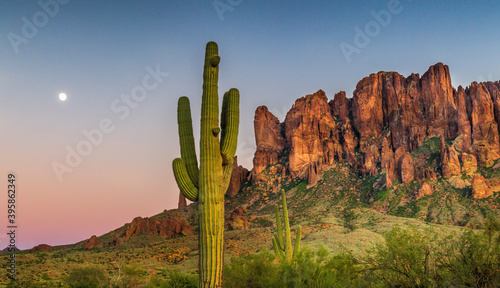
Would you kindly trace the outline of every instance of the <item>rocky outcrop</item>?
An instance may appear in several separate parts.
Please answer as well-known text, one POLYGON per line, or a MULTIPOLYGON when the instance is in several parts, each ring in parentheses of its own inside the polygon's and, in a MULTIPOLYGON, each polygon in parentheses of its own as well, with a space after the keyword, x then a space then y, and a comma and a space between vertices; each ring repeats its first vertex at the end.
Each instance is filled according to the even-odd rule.
POLYGON ((248 229, 249 226, 246 214, 246 210, 244 208, 240 208, 238 207, 226 216, 225 222, 225 226, 226 230, 241 230, 248 229))
POLYGON ((289 171, 292 177, 302 176, 305 178, 308 172, 310 165, 324 166, 333 164, 334 160, 342 158, 342 147, 339 142, 338 135, 338 131, 331 113, 324 91, 320 90, 318 92, 298 99, 287 114, 284 122, 286 142, 290 148, 289 163, 289 171))
POLYGON ((420 176, 420 179, 425 180, 437 181, 437 177, 435 172, 431 167, 427 167, 423 169, 422 168, 422 172, 420 176))
POLYGON ((493 192, 493 191, 489 186, 486 179, 482 176, 480 174, 476 174, 473 179, 472 184, 472 194, 473 198, 479 199, 486 198, 492 196, 493 192))
POLYGON ((254 128, 256 144, 256 151, 254 155, 253 162, 252 179, 253 183, 258 182, 260 173, 269 165, 273 165, 278 163, 278 159, 285 146, 285 139, 282 133, 282 127, 277 117, 270 112, 268 110, 266 106, 261 106, 256 109, 254 120, 254 128))
POLYGON ((500 157, 499 128, 500 114, 500 82, 473 83, 465 89, 461 86, 456 89, 452 88, 449 67, 438 62, 422 75, 415 74, 405 77, 395 72, 378 72, 365 77, 357 85, 352 98, 348 98, 345 92, 338 92, 328 104, 326 94, 320 90, 297 100, 282 123, 263 106, 257 109, 254 122, 257 147, 254 159, 253 180, 257 181, 262 170, 269 165, 288 162, 288 170, 292 178, 298 177, 306 179, 311 186, 317 181, 321 171, 336 161, 344 161, 364 175, 385 173, 387 189, 399 177, 405 184, 415 178, 435 180, 437 176, 435 170, 423 170, 421 158, 414 164, 409 154, 421 146, 425 140, 435 137, 442 138, 441 169, 443 176, 449 179, 463 172, 471 176, 475 169, 473 156, 479 165, 490 166, 500 157), (449 148, 445 143, 451 139, 452 144, 449 148), (464 168, 459 161, 463 157, 464 168))
POLYGON ((92 235, 89 239, 85 240, 84 245, 83 243, 83 248, 88 250, 91 249, 101 246, 101 243, 99 239, 96 235, 92 235))
POLYGON ((397 179, 396 172, 396 160, 394 159, 395 155, 390 146, 390 144, 388 138, 384 138, 382 142, 381 155, 381 160, 380 158, 382 172, 385 172, 385 176, 386 188, 390 188, 391 187, 393 182, 397 179))
POLYGON ((470 116, 472 127, 472 142, 471 151, 477 158, 478 164, 488 167, 492 166, 495 160, 500 158, 498 125, 495 119, 494 103, 488 89, 484 83, 473 82, 466 90, 469 100, 467 110, 470 116))
POLYGON ((335 116, 340 120, 342 121, 346 121, 348 119, 352 104, 352 100, 351 98, 347 98, 346 95, 345 91, 338 92, 340 93, 335 94, 334 99, 329 102, 329 105, 331 110, 331 114, 335 116))
POLYGON ((249 172, 248 170, 240 165, 239 167, 237 161, 237 156, 234 157, 232 172, 230 182, 228 188, 226 192, 226 195, 230 197, 234 197, 240 190, 243 182, 247 179, 249 172))
POLYGON ((406 184, 412 182, 414 179, 414 170, 413 161, 410 153, 406 152, 402 157, 400 160, 399 170, 400 172, 401 181, 406 184))
POLYGON ((470 176, 474 174, 477 170, 477 161, 474 155, 472 155, 464 152, 460 154, 460 159, 462 163, 462 173, 463 173, 470 176))
POLYGON ((51 252, 53 249, 53 247, 47 244, 40 244, 36 246, 29 250, 31 252, 51 252))
POLYGON ((496 179, 485 179, 482 175, 478 174, 476 174, 473 179, 472 184, 472 194, 473 198, 479 199, 491 197, 492 196, 494 192, 496 192, 500 191, 500 180, 496 179))
POLYGON ((471 133, 471 125, 467 111, 467 106, 466 101, 469 99, 461 85, 459 86, 457 91, 455 91, 455 97, 457 104, 456 122, 458 129, 458 137, 455 138, 454 142, 454 146, 458 148, 459 150, 464 151, 468 151, 470 147, 472 142, 471 133))
POLYGON ((426 182, 422 183, 422 184, 415 197, 416 200, 418 200, 428 195, 432 195, 433 193, 432 185, 430 183, 426 182))
POLYGON ((461 167, 459 159, 459 155, 453 146, 446 146, 443 135, 441 138, 440 145, 441 155, 441 159, 442 173, 443 177, 447 179, 453 176, 461 174, 461 167))
POLYGON ((319 178, 319 168, 320 170, 319 162, 315 162, 310 164, 309 163, 308 180, 308 187, 312 187, 313 186, 318 182, 319 178))
POLYGON ((176 238, 183 235, 187 236, 194 235, 194 231, 188 221, 182 218, 172 218, 168 217, 162 220, 155 220, 148 218, 136 217, 128 227, 125 233, 125 239, 128 240, 131 236, 143 233, 145 234, 156 235, 166 238, 176 238))
POLYGON ((183 192, 179 192, 178 209, 181 209, 187 206, 187 202, 185 196, 181 193, 183 192))

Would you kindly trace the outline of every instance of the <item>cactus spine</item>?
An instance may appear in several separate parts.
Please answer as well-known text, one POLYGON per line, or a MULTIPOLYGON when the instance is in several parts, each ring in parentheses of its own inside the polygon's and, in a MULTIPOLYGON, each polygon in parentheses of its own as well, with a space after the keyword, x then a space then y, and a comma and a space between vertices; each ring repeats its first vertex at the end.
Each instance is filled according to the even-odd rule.
POLYGON ((291 235, 287 207, 286 202, 286 198, 285 191, 281 190, 282 201, 283 211, 283 219, 285 231, 285 235, 283 239, 283 234, 282 230, 280 217, 279 212, 279 208, 277 204, 275 206, 276 223, 277 227, 277 231, 273 238, 273 244, 275 251, 277 257, 280 262, 285 262, 289 263, 293 261, 295 256, 299 254, 300 247, 301 227, 298 227, 296 235, 295 243, 292 254, 291 235))
POLYGON ((218 54, 218 45, 214 42, 209 42, 206 47, 203 81, 203 86, 200 133, 200 163, 199 170, 195 149, 189 100, 187 97, 180 97, 178 104, 178 122, 181 151, 181 157, 173 160, 173 170, 176 181, 182 193, 192 201, 198 201, 200 230, 199 241, 199 261, 200 287, 222 287, 223 247, 224 217, 224 195, 228 187, 231 175, 234 155, 236 150, 239 120, 239 92, 234 88, 225 93, 223 100, 220 127, 219 126, 218 74, 220 58, 218 54))

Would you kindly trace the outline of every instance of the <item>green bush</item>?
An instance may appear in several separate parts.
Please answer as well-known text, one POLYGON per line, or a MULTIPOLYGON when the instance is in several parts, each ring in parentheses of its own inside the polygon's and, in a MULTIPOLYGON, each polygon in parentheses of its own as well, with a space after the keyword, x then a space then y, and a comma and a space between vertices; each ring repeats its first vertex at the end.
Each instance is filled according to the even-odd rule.
POLYGON ((500 287, 500 223, 489 220, 484 231, 467 230, 461 234, 442 237, 432 230, 420 231, 413 227, 405 229, 395 227, 384 235, 385 242, 377 244, 359 259, 348 253, 330 256, 324 247, 315 252, 303 249, 292 263, 279 264, 272 253, 265 251, 244 257, 234 258, 225 266, 224 285, 231 288, 246 287, 299 287, 313 287, 317 288, 328 287, 500 287))
POLYGON ((121 269, 122 274, 123 274, 121 279, 120 280, 118 287, 127 287, 131 288, 140 287, 144 280, 147 274, 146 270, 134 264, 133 265, 125 266, 121 269))
POLYGON ((89 266, 90 267, 82 267, 73 269, 67 277, 66 281, 70 288, 96 288, 105 287, 106 283, 107 283, 106 278, 104 272, 101 268, 97 267, 93 267, 89 266))
POLYGON ((269 284, 274 282, 278 268, 274 263, 276 256, 272 253, 268 251, 263 251, 259 253, 249 255, 245 257, 233 257, 230 263, 225 265, 224 270, 224 287, 250 287, 259 288, 270 287, 269 284))
POLYGON ((313 252, 307 249, 303 249, 294 263, 280 265, 277 280, 273 285, 267 287, 313 287, 317 288, 340 287, 361 287, 361 280, 357 275, 360 267, 352 255, 345 253, 330 257, 328 251, 324 248, 320 248, 317 252, 313 252))
POLYGON ((472 230, 468 230, 462 234, 457 243, 449 246, 442 260, 442 266, 446 268, 452 276, 448 281, 450 285, 456 286, 473 287, 500 287, 500 222, 488 219, 485 230, 480 233, 472 230))
POLYGON ((174 271, 169 272, 168 277, 169 275, 169 279, 167 282, 168 285, 165 287, 178 288, 195 288, 199 287, 199 276, 197 275, 193 275, 182 273, 178 271, 174 270, 174 271))
POLYGON ((151 278, 150 283, 145 287, 152 288, 195 288, 199 287, 199 275, 187 274, 175 270, 173 271, 163 271, 169 279, 164 279, 157 277, 151 278))
POLYGON ((225 265, 224 284, 225 287, 257 287, 255 288, 274 287, 278 288, 285 287, 313 287, 318 288, 325 287, 356 287, 361 280, 357 276, 357 268, 356 262, 352 256, 348 254, 343 254, 331 257, 326 249, 322 248, 315 252, 305 249, 300 252, 294 262, 278 264, 275 260, 275 255, 267 251, 262 252, 244 257, 237 258, 233 258, 230 264, 225 265))
POLYGON ((384 283, 389 287, 433 287, 436 285, 437 271, 434 260, 436 255, 433 245, 437 240, 437 234, 430 232, 424 234, 415 229, 404 229, 396 227, 384 235, 385 243, 379 243, 369 250, 364 260, 367 268, 364 271, 378 282, 384 283))
POLYGON ((460 235, 453 235, 443 238, 439 238, 436 233, 431 231, 419 232, 415 228, 403 229, 396 227, 385 235, 385 243, 377 245, 367 253, 364 259, 365 268, 362 272, 372 284, 382 284, 388 287, 500 287, 500 223, 488 219, 485 230, 481 232, 467 230, 460 235))

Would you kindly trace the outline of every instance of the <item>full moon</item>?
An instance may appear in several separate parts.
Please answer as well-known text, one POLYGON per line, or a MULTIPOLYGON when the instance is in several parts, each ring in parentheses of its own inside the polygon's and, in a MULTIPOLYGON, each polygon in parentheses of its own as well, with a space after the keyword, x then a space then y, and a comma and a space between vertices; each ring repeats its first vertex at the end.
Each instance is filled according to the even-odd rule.
POLYGON ((60 93, 59 96, 59 100, 61 101, 65 101, 67 100, 67 96, 66 93, 60 93))

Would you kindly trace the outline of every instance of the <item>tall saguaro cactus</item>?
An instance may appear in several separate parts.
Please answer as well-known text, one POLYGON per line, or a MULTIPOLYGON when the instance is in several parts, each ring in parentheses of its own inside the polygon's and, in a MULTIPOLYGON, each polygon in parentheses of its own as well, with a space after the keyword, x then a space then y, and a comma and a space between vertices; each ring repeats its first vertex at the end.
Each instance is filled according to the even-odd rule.
POLYGON ((231 175, 234 155, 236 151, 239 120, 239 93, 237 89, 230 89, 223 97, 220 126, 219 121, 218 78, 219 62, 218 47, 215 42, 209 42, 206 47, 204 70, 200 133, 200 162, 199 169, 195 149, 189 100, 187 97, 180 97, 178 103, 178 124, 181 154, 181 158, 174 159, 173 168, 175 179, 182 193, 190 200, 198 202, 200 230, 199 241, 199 261, 200 287, 222 287, 223 247, 224 217, 224 195, 228 187, 231 175))
POLYGON ((217 83, 219 76, 219 65, 220 59, 217 44, 209 41, 206 48, 203 76, 203 91, 201 103, 200 148, 200 162, 199 169, 195 149, 189 100, 186 96, 179 98, 177 113, 177 120, 179 127, 179 138, 181 149, 181 158, 176 158, 172 163, 175 179, 184 196, 192 201, 198 201, 198 207, 200 227, 199 246, 200 252, 199 257, 200 287, 222 287, 223 246, 224 242, 224 195, 229 185, 238 136, 239 114, 239 104, 240 98, 238 90, 234 88, 225 93, 222 102, 221 122, 219 127, 219 97, 217 89, 217 83))
POLYGON ((283 239, 283 234, 281 224, 278 205, 276 203, 275 208, 277 231, 273 238, 273 244, 277 258, 282 262, 292 262, 295 256, 299 254, 300 247, 301 227, 298 228, 297 231, 293 253, 292 252, 291 235, 286 202, 286 198, 285 191, 281 189, 284 228, 285 228, 285 235, 283 239))

